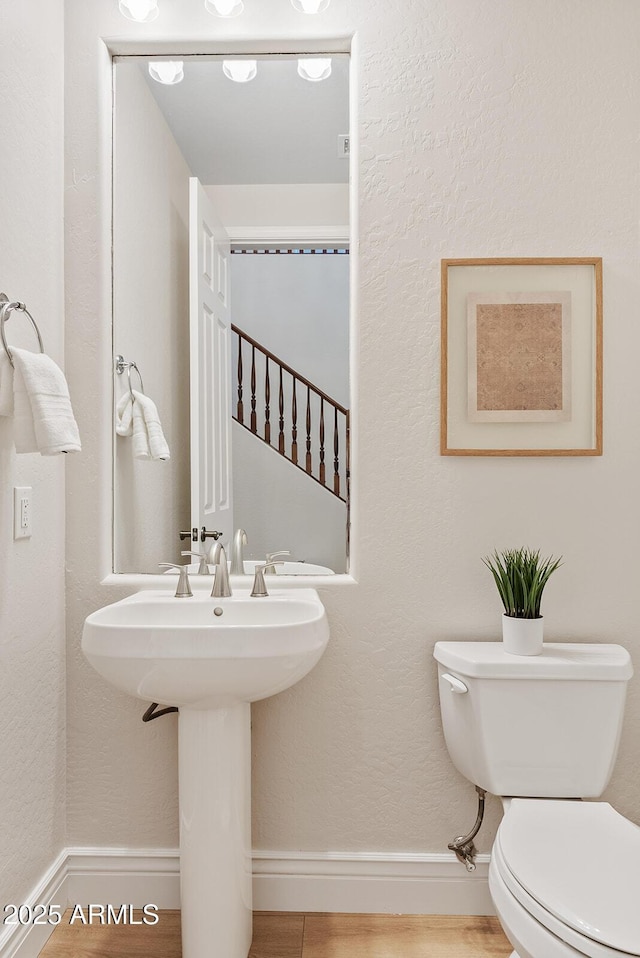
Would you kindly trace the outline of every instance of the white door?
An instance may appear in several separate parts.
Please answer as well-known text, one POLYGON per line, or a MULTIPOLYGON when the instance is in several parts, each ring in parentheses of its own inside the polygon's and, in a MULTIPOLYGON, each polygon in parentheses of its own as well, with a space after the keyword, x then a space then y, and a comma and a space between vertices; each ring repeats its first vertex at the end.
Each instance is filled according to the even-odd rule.
POLYGON ((192 543, 193 550, 208 551, 215 539, 207 537, 203 543, 200 537, 202 530, 221 532, 226 547, 231 541, 233 529, 232 488, 231 407, 231 339, 229 293, 229 238, 198 178, 190 178, 190 375, 191 425, 191 526, 198 529, 198 545, 192 543))

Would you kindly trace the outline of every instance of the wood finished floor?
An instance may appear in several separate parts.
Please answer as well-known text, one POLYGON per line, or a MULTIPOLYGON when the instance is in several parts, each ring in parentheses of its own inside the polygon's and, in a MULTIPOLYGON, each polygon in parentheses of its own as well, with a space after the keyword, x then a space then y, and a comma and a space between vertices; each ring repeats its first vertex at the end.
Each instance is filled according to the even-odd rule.
MULTIPOLYGON (((484 917, 275 913, 259 912, 254 914, 254 936, 249 958, 508 958, 512 950, 496 918, 484 917)), ((160 911, 157 925, 69 925, 70 909, 41 952, 38 958, 181 958, 179 911, 160 911)), ((216 953, 213 941, 210 958, 225 958, 216 953)))

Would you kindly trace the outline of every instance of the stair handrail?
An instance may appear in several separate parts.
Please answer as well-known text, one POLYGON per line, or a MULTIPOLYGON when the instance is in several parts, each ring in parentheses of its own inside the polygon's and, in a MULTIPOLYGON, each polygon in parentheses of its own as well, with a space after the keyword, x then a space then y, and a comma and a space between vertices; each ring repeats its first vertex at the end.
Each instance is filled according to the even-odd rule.
POLYGON ((288 372, 293 377, 299 382, 313 390, 317 394, 327 401, 340 412, 348 416, 349 410, 338 402, 332 397, 302 375, 259 342, 235 325, 231 324, 232 331, 258 349, 266 356, 288 372))

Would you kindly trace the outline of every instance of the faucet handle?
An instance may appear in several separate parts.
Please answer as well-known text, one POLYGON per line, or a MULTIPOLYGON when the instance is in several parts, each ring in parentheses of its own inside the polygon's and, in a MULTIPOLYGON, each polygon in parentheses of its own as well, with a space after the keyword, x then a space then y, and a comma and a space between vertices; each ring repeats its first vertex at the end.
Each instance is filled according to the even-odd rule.
POLYGON ((207 555, 205 553, 186 550, 181 552, 181 556, 191 556, 199 558, 199 567, 197 571, 197 575, 208 575, 209 571, 207 559, 207 555))
POLYGON ((253 587, 251 593, 251 597, 263 597, 268 596, 264 575, 268 569, 272 568, 276 565, 281 565, 285 563, 282 561, 276 561, 258 566, 257 565, 254 571, 254 578, 253 587))
POLYGON ((288 550, 279 550, 281 551, 269 552, 266 553, 265 567, 265 571, 267 574, 271 574, 275 573, 274 564, 283 564, 282 562, 278 563, 273 562, 274 559, 280 556, 290 556, 291 552, 288 550))
POLYGON ((174 563, 160 563, 158 567, 165 568, 173 568, 179 570, 179 577, 175 595, 175 597, 191 597, 192 593, 189 581, 188 572, 188 565, 182 565, 174 563))

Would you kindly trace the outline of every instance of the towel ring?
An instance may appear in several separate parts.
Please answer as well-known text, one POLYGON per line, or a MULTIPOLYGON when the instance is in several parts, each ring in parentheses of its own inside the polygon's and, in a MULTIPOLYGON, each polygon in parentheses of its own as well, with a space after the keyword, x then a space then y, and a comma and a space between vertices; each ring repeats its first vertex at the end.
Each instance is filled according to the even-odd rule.
POLYGON ((0 338, 5 351, 12 367, 14 366, 13 357, 6 340, 4 325, 9 318, 12 311, 19 310, 23 312, 29 319, 33 327, 37 337, 41 353, 45 352, 42 338, 38 327, 33 317, 27 309, 25 304, 18 301, 10 302, 4 293, 0 293, 0 338))
POLYGON ((116 355, 115 366, 116 372, 120 375, 122 375, 126 368, 128 379, 128 385, 131 398, 134 399, 133 389, 131 382, 131 369, 133 368, 137 372, 140 382, 140 390, 144 395, 145 389, 144 391, 143 379, 135 361, 125 361, 123 355, 116 355))

